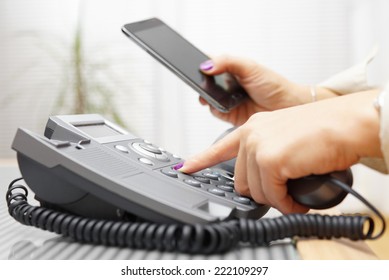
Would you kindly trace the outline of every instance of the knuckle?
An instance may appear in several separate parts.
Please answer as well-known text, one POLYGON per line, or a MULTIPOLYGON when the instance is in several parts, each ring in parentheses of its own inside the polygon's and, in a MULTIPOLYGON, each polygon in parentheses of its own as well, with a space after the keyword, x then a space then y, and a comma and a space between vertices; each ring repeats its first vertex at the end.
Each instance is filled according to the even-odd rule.
POLYGON ((256 202, 261 204, 265 204, 269 205, 269 201, 267 199, 264 195, 265 194, 255 192, 255 193, 252 194, 252 199, 256 202))

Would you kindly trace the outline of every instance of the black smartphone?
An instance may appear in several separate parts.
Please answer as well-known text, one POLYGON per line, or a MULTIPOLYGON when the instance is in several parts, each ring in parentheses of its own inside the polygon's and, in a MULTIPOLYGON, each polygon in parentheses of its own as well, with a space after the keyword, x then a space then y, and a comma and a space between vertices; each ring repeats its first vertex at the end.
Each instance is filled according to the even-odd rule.
POLYGON ((174 73, 194 89, 211 105, 222 112, 227 112, 238 105, 249 97, 245 91, 231 74, 225 73, 213 76, 203 74, 199 68, 200 64, 210 58, 184 38, 178 33, 158 18, 153 18, 145 20, 127 24, 122 27, 122 31, 131 39, 174 73))

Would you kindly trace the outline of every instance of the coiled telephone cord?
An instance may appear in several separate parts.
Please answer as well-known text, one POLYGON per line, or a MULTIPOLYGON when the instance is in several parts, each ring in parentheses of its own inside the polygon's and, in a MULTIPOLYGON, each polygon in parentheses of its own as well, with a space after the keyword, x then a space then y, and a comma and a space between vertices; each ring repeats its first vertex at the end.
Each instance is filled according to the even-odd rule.
POLYGON ((148 250, 175 251, 192 254, 210 254, 226 252, 236 246, 240 241, 255 246, 265 246, 274 241, 286 238, 301 237, 315 237, 320 239, 345 238, 356 240, 376 239, 382 235, 385 229, 385 221, 383 217, 373 206, 357 193, 346 185, 338 181, 339 186, 356 196, 374 212, 382 220, 382 229, 378 234, 373 235, 375 222, 370 216, 362 215, 356 215, 348 216, 344 215, 334 216, 314 214, 291 214, 273 218, 264 218, 256 220, 242 218, 213 224, 161 224, 149 222, 137 222, 102 220, 89 218, 61 212, 43 207, 30 205, 27 201, 28 191, 26 187, 17 183, 21 178, 11 181, 6 196, 9 213, 14 219, 25 225, 32 226, 71 238, 80 243, 98 244, 148 250))

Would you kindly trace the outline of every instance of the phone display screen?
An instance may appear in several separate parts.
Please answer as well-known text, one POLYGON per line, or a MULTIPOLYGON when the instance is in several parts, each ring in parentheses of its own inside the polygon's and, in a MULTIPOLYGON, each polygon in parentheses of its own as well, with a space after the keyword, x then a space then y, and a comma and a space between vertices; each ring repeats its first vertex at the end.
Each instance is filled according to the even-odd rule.
POLYGON ((124 26, 123 30, 129 37, 133 39, 155 57, 200 93, 204 98, 218 109, 222 111, 227 111, 239 104, 247 95, 243 88, 241 87, 233 76, 227 73, 215 76, 204 75, 199 69, 201 63, 209 59, 206 55, 194 46, 175 31, 158 19, 150 19, 150 20, 129 24, 124 26))
POLYGON ((105 124, 97 124, 89 125, 91 124, 87 125, 76 125, 77 128, 86 133, 90 136, 93 137, 103 137, 110 136, 118 135, 122 134, 105 124))

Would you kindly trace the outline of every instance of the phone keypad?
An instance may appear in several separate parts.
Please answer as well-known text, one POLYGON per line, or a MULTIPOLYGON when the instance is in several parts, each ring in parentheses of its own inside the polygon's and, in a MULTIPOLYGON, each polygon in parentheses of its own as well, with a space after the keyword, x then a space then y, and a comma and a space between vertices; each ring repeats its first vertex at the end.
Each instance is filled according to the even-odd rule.
POLYGON ((234 186, 234 181, 231 179, 233 174, 229 174, 224 171, 220 171, 211 169, 207 169, 193 174, 186 174, 175 170, 171 167, 166 167, 161 169, 161 173, 167 176, 183 182, 189 187, 193 187, 197 189, 205 191, 217 197, 222 198, 239 205, 251 206, 255 206, 257 205, 254 201, 247 197, 242 196, 235 191, 234 186))
POLYGON ((193 174, 186 174, 176 170, 173 168, 181 158, 165 151, 165 150, 154 145, 150 142, 139 139, 142 141, 119 143, 113 146, 118 151, 131 154, 129 148, 139 156, 136 157, 140 163, 141 163, 173 180, 181 181, 183 185, 189 188, 193 188, 199 191, 203 191, 211 195, 216 199, 222 199, 234 204, 237 206, 254 208, 258 206, 252 199, 242 196, 235 191, 234 183, 232 174, 225 170, 208 168, 193 174), (169 167, 165 165, 169 163, 169 167))

